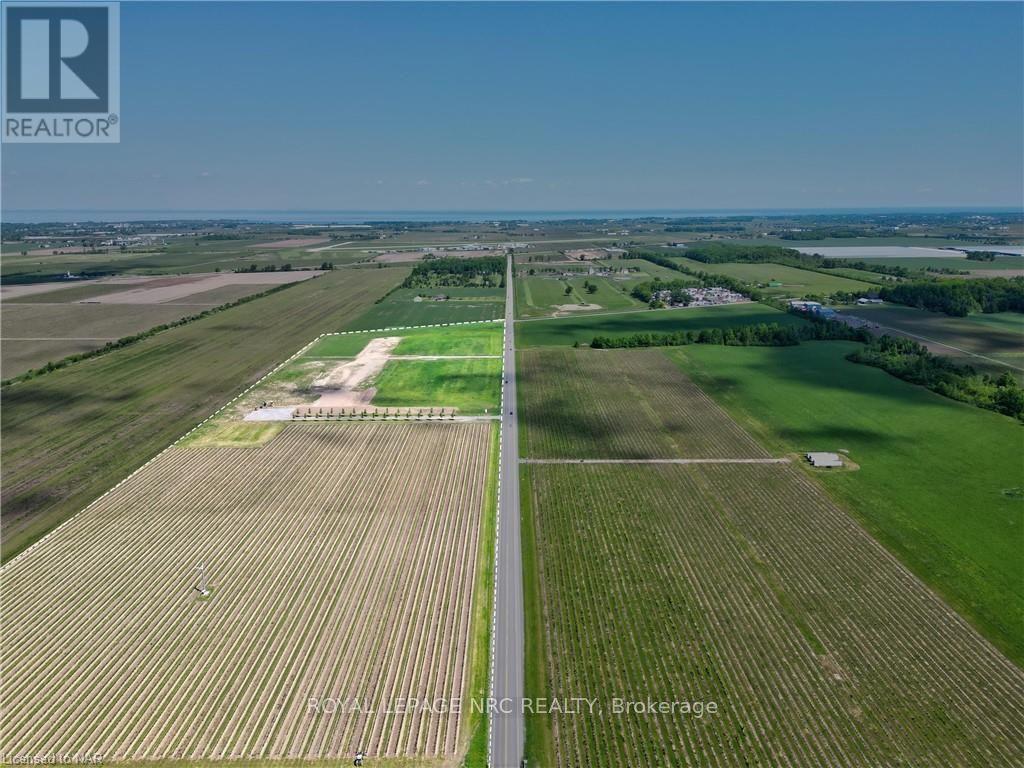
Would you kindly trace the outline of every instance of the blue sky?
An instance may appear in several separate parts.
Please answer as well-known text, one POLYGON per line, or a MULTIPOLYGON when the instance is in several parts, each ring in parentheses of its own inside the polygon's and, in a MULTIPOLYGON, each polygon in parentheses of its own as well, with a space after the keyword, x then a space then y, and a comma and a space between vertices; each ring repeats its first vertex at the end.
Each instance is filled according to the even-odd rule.
POLYGON ((5 145, 2 150, 4 208, 341 209, 450 209, 745 208, 1021 205, 1024 167, 1024 4, 823 4, 221 4, 121 3, 121 143, 117 145, 5 145))

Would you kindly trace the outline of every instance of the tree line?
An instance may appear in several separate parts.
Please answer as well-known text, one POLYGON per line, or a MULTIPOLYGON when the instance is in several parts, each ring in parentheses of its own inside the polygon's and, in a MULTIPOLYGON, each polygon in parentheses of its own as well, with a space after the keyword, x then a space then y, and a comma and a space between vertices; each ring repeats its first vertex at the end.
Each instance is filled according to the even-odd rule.
POLYGON ((406 288, 446 287, 462 287, 480 284, 499 287, 504 287, 505 258, 498 256, 475 258, 460 258, 446 257, 424 260, 416 265, 401 287, 406 288))
POLYGON ((672 346, 683 346, 693 344, 708 344, 732 346, 795 346, 804 341, 819 340, 834 340, 867 342, 872 338, 869 332, 863 329, 851 327, 835 321, 822 321, 798 325, 784 325, 777 323, 748 324, 725 328, 711 328, 663 333, 638 333, 622 336, 612 336, 596 335, 589 346, 595 349, 631 348, 672 346))
POLYGON ((721 287, 748 297, 755 301, 761 298, 760 292, 743 282, 728 276, 715 274, 689 268, 671 260, 662 253, 653 251, 632 250, 621 257, 625 259, 642 259, 692 277, 696 279, 696 284, 702 287, 721 287))
POLYGON ((664 280, 659 277, 653 280, 640 283, 633 287, 631 291, 631 296, 638 300, 649 304, 653 307, 663 303, 657 298, 657 294, 663 291, 670 291, 670 303, 684 306, 689 305, 692 299, 690 295, 685 289, 696 285, 695 281, 682 279, 670 280, 664 280))
POLYGON ((879 288, 879 295, 883 300, 955 316, 963 317, 973 312, 993 313, 1007 311, 1024 312, 1024 277, 1007 278, 988 278, 968 280, 916 281, 879 288))
POLYGON ((903 267, 843 259, 829 258, 816 254, 803 253, 795 249, 772 245, 749 245, 730 243, 706 243, 690 245, 685 249, 685 257, 710 264, 731 262, 746 263, 772 263, 815 271, 849 268, 872 272, 891 277, 905 278, 910 275, 910 271, 903 267))
POLYGON ((978 373, 974 368, 931 353, 923 346, 909 339, 898 337, 883 336, 870 339, 866 346, 846 356, 849 361, 874 366, 906 381, 926 387, 946 397, 1024 420, 1024 391, 1009 371, 996 376, 978 373))

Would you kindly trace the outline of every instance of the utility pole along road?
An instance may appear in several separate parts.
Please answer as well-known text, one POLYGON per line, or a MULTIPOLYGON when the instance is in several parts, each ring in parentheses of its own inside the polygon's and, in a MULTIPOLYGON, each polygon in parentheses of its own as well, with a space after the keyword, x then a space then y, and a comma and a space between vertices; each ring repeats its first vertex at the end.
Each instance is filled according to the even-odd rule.
POLYGON ((524 681, 524 617, 521 561, 518 445, 515 364, 513 258, 510 254, 507 265, 503 381, 499 478, 499 489, 493 631, 492 641, 491 694, 499 710, 490 716, 489 761, 490 768, 519 768, 524 746, 524 719, 522 708, 524 681))

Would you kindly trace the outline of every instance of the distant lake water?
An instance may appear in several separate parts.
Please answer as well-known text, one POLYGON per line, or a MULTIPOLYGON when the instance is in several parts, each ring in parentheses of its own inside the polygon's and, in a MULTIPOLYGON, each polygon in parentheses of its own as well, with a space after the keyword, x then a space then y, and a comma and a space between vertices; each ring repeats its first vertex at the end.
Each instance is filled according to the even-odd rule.
MULTIPOLYGON (((138 209, 103 210, 81 209, 7 209, 2 211, 2 221, 10 223, 51 223, 155 221, 182 220, 227 220, 274 223, 317 224, 358 224, 377 221, 404 221, 415 222, 454 221, 475 223, 493 221, 621 220, 644 218, 673 218, 749 216, 788 216, 834 214, 907 213, 953 213, 976 209, 929 209, 851 208, 840 209, 633 209, 551 210, 546 211, 526 210, 480 211, 466 210, 395 210, 391 211, 329 210, 275 210, 241 209, 200 210, 138 209)), ((991 213, 1002 211, 983 209, 991 213)))

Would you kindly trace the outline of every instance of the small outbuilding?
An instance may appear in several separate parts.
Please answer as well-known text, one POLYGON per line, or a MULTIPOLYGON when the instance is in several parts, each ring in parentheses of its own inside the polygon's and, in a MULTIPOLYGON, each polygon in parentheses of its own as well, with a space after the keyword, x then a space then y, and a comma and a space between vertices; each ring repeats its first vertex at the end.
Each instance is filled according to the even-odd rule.
POLYGON ((813 467, 818 468, 834 468, 844 466, 841 458, 838 454, 829 452, 809 452, 805 454, 806 458, 813 467))

